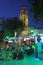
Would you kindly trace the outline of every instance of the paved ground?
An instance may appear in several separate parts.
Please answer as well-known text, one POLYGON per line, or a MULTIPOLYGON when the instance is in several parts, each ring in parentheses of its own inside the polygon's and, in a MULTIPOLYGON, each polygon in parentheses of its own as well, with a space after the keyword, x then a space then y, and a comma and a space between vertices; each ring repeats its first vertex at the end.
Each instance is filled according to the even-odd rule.
POLYGON ((43 65, 43 60, 35 59, 35 57, 33 56, 25 56, 23 60, 17 60, 5 61, 0 61, 0 65, 43 65))

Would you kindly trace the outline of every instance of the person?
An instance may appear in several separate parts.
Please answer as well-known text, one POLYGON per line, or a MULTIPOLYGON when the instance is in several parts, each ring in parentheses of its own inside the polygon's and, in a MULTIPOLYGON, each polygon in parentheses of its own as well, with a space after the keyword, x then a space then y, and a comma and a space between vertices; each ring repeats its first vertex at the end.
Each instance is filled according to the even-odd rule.
POLYGON ((34 51, 35 55, 35 58, 38 58, 38 48, 37 50, 38 46, 37 43, 38 45, 37 37, 39 36, 35 35, 34 39, 35 45, 34 51))
POLYGON ((38 41, 38 49, 37 47, 38 53, 38 58, 41 59, 42 59, 42 52, 41 54, 42 50, 41 41, 41 39, 39 43, 38 41))
POLYGON ((37 49, 38 53, 38 58, 41 59, 42 59, 42 44, 40 36, 39 35, 37 39, 38 41, 37 47, 38 45, 37 49))
POLYGON ((13 54, 13 59, 17 59, 18 54, 18 50, 15 50, 13 54))
POLYGON ((23 57, 23 52, 21 50, 18 55, 17 59, 21 60, 25 57, 23 57))

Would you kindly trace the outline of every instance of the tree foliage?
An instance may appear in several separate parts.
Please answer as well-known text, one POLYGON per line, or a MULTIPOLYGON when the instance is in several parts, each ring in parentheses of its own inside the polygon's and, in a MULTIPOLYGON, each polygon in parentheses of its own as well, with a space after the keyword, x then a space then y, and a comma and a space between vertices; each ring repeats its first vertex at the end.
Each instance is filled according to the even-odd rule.
POLYGON ((31 7, 30 11, 33 12, 34 12, 34 19, 38 20, 42 20, 43 22, 43 0, 27 0, 31 7))
POLYGON ((3 42, 3 31, 4 30, 0 31, 0 42, 3 42))
POLYGON ((18 34, 19 33, 23 30, 24 26, 24 23, 21 21, 16 17, 14 18, 12 18, 6 19, 3 25, 4 33, 5 36, 10 34, 10 36, 14 36, 14 34, 15 30, 18 34), (5 35, 5 33, 6 33, 6 34, 5 35))

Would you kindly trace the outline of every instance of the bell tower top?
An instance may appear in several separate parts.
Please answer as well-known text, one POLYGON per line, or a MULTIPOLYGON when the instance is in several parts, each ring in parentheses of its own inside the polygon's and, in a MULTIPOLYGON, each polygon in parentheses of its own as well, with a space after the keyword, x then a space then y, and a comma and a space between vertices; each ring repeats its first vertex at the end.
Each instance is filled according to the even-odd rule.
POLYGON ((24 4, 22 7, 22 10, 26 10, 26 8, 24 4))

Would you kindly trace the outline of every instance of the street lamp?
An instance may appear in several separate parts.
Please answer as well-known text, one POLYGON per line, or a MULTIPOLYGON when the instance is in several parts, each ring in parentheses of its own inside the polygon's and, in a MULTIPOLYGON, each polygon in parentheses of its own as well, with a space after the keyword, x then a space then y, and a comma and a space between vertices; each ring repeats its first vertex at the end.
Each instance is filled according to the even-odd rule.
POLYGON ((15 34, 15 43, 16 41, 17 32, 15 32, 14 36, 15 34))
POLYGON ((34 37, 34 30, 32 30, 30 32, 32 37, 33 35, 34 37))
POLYGON ((31 30, 31 34, 32 33, 35 31, 31 30))
POLYGON ((15 32, 15 38, 17 36, 17 32, 15 32))

